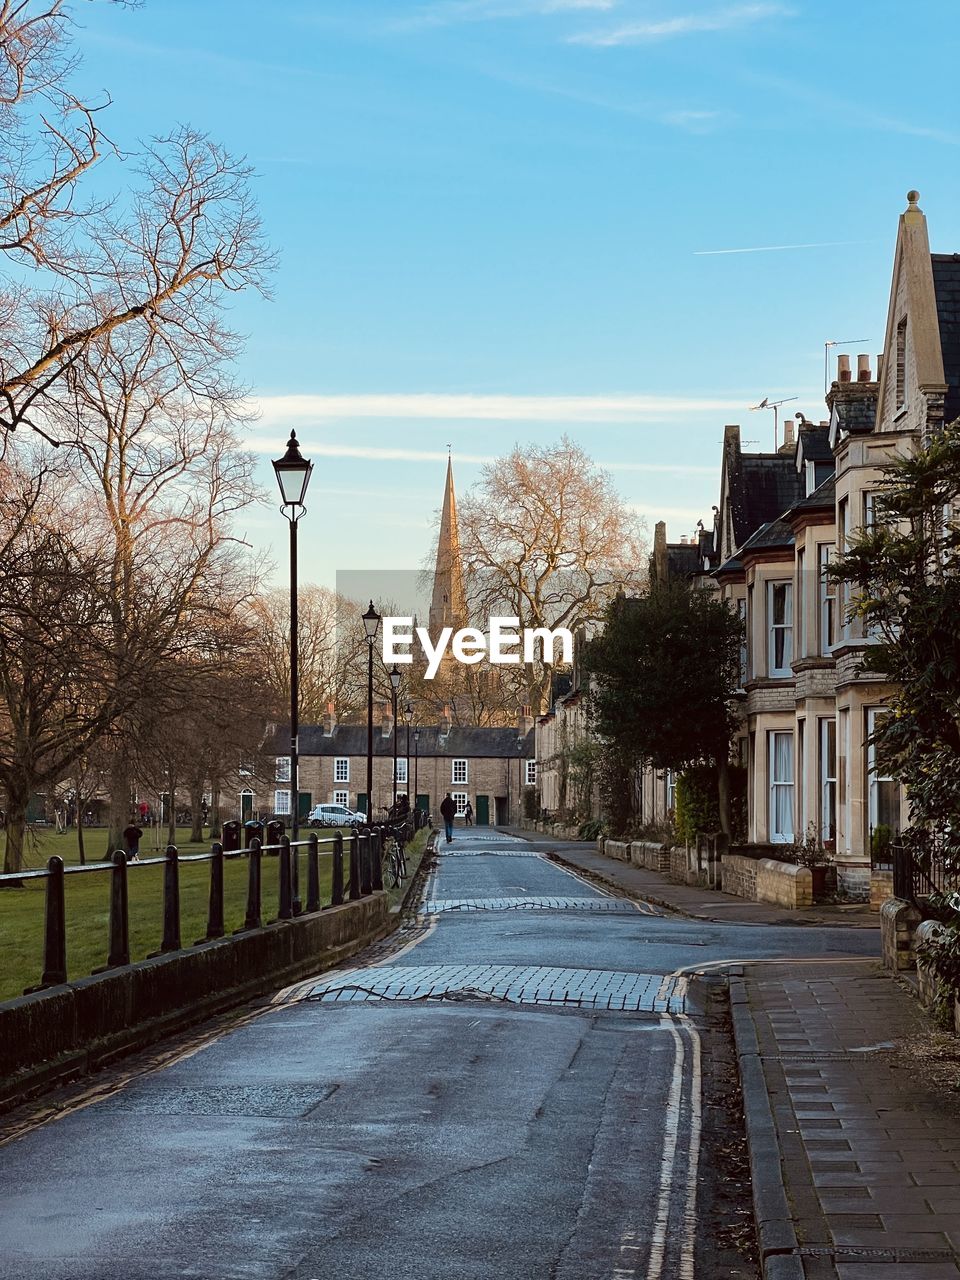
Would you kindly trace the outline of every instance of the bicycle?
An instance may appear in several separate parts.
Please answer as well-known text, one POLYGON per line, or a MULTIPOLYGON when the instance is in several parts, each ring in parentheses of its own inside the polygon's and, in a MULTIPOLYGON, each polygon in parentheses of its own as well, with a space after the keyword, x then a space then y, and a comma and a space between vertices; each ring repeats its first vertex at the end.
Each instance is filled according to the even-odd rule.
POLYGON ((385 888, 399 888, 407 875, 407 869, 404 848, 404 843, 398 835, 392 834, 388 839, 383 865, 383 879, 385 888))

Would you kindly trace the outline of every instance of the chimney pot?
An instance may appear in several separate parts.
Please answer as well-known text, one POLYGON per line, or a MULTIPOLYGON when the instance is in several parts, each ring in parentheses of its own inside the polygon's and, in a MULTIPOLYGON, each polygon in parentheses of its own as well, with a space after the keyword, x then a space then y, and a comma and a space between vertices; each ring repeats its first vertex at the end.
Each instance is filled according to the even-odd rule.
POLYGON ((872 378, 870 366, 870 357, 866 354, 860 354, 858 357, 858 367, 857 378, 858 382, 870 382, 872 378))
POLYGON ((850 359, 849 355, 841 353, 838 357, 838 380, 843 383, 851 381, 850 359))

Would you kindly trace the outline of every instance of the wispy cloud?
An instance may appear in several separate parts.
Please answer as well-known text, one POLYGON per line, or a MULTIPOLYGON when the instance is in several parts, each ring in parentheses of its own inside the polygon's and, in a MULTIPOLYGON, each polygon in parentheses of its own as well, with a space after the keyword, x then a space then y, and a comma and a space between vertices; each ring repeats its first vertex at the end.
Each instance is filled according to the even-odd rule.
POLYGON ((723 123, 731 118, 730 113, 713 110, 681 109, 669 110, 661 116, 661 122, 691 133, 704 134, 713 132, 723 123))
POLYGON ((792 16, 795 11, 781 3, 752 3, 733 6, 709 12, 686 14, 663 19, 629 22, 574 34, 567 38, 569 42, 598 48, 649 43, 698 34, 721 32, 754 24, 770 18, 792 16))
POLYGON ((401 18, 390 20, 391 29, 408 29, 450 26, 462 23, 479 22, 566 14, 589 11, 596 12, 609 12, 617 7, 621 0, 442 0, 438 3, 426 5, 401 18))
MULTIPOLYGON (((352 459, 377 462, 424 463, 446 462, 448 455, 444 449, 413 449, 404 447, 378 446, 320 442, 305 436, 300 441, 310 458, 352 459)), ((608 471, 687 476, 716 476, 717 467, 712 466, 677 463, 664 464, 598 460, 597 465, 608 471)), ((249 452, 271 456, 278 452, 277 437, 254 437, 244 443, 249 452)), ((456 464, 481 465, 494 462, 497 455, 469 453, 454 449, 453 456, 456 464)), ((337 496, 378 496, 374 490, 345 490, 338 486, 337 496)))
POLYGON ((384 394, 313 394, 262 396, 251 400, 247 407, 265 424, 273 425, 331 421, 360 418, 506 422, 619 422, 656 421, 671 415, 742 408, 742 399, 730 397, 705 398, 655 395, 484 395, 428 393, 388 393, 384 394))
POLYGON ((734 248, 694 251, 694 256, 711 256, 784 251, 801 250, 878 243, 874 240, 855 240, 835 242, 820 242, 734 248))

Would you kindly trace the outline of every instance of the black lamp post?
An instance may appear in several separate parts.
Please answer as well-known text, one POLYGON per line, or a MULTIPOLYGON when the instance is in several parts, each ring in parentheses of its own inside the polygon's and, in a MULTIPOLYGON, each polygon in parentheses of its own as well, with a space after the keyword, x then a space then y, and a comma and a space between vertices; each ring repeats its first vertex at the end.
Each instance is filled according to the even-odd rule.
POLYGON ((408 702, 405 709, 406 733, 406 783, 408 802, 408 806, 412 814, 416 800, 416 793, 414 792, 413 804, 409 804, 411 779, 410 774, 410 732, 413 716, 413 708, 412 703, 408 702))
MULTIPOLYGON (((290 772, 292 798, 291 837, 293 843, 297 842, 299 830, 299 686, 297 568, 297 521, 306 513, 305 498, 313 467, 312 463, 302 457, 295 433, 292 431, 285 454, 272 463, 282 495, 282 512, 290 524, 290 772)), ((297 859, 295 853, 292 868, 292 894, 294 915, 301 912, 299 893, 297 859)))
POLYGON ((381 619, 371 599, 368 609, 362 616, 363 623, 368 644, 368 696, 367 719, 367 825, 372 828, 373 820, 373 801, 372 797, 373 775, 373 658, 374 644, 381 619))
POLYGON ((522 779, 524 739, 519 735, 517 740, 518 760, 518 790, 517 794, 518 806, 518 823, 522 820, 523 814, 523 783, 522 779))
POLYGON ((414 807, 417 803, 418 789, 418 764, 419 750, 420 730, 419 726, 414 729, 415 766, 414 771, 414 807))
POLYGON ((397 722, 398 714, 398 691, 401 680, 401 673, 395 663, 389 674, 392 692, 392 723, 393 745, 393 792, 392 801, 395 808, 397 800, 397 750, 398 728, 397 722))

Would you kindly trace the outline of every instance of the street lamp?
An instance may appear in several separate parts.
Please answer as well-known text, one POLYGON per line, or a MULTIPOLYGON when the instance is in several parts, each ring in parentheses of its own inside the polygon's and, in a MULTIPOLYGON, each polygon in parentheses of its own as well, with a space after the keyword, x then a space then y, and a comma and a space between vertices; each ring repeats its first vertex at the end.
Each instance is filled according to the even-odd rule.
POLYGON ((373 823, 372 804, 373 766, 373 658, 374 644, 381 619, 371 599, 368 609, 362 616, 365 633, 368 644, 368 696, 367 719, 367 825, 371 828, 373 823))
MULTIPOLYGON (((296 844, 299 832, 299 680, 297 576, 297 521, 306 513, 305 498, 314 465, 301 455, 298 441, 292 430, 285 454, 272 463, 282 495, 282 512, 290 524, 290 691, 291 695, 290 734, 290 781, 292 797, 291 830, 292 843, 296 844)), ((298 877, 298 862, 295 850, 292 865, 292 894, 294 915, 301 912, 298 877)))
POLYGON ((418 768, 420 729, 418 725, 414 730, 414 748, 415 752, 414 783, 414 787, 413 791, 414 797, 414 804, 416 807, 418 792, 418 768))
POLYGON ((408 702, 405 709, 406 733, 406 784, 408 800, 408 809, 412 815, 416 800, 416 794, 414 790, 413 805, 409 804, 410 798, 410 732, 413 716, 413 707, 411 702, 408 702))
POLYGON ((518 736, 516 745, 518 753, 518 788, 517 792, 518 812, 518 824, 522 821, 523 813, 523 787, 522 776, 524 740, 523 736, 518 736))
POLYGON ((397 699, 399 686, 401 681, 401 673, 395 663, 389 674, 392 692, 392 722, 393 744, 393 805, 395 809, 397 798, 397 749, 398 727, 397 723, 398 713, 397 699))

